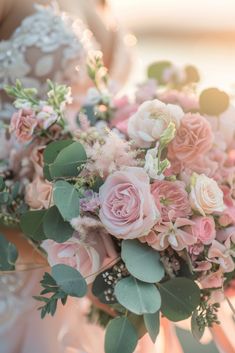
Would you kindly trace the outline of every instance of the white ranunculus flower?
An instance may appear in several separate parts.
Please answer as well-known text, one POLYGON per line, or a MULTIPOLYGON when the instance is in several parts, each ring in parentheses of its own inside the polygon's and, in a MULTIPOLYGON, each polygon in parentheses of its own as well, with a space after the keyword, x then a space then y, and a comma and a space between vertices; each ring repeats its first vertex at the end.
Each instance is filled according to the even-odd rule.
POLYGON ((211 214, 215 212, 222 212, 225 208, 223 197, 223 192, 219 187, 216 181, 210 178, 203 174, 199 175, 194 175, 190 195, 190 199, 191 207, 196 211, 197 211, 204 216, 208 214, 211 214))
POLYGON ((129 118, 128 125, 128 133, 130 138, 134 140, 134 141, 137 146, 145 148, 150 147, 152 143, 157 142, 164 131, 168 126, 170 122, 174 122, 176 129, 179 127, 180 121, 184 114, 183 110, 179 106, 172 104, 166 104, 156 99, 155 100, 149 101, 144 102, 139 108, 137 112, 129 118))

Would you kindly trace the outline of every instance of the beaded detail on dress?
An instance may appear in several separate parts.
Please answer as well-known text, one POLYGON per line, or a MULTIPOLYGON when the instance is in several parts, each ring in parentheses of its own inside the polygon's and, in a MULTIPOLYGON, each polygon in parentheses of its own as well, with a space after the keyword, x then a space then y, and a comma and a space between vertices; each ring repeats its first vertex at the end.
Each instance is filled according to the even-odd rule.
POLYGON ((88 81, 86 73, 86 60, 88 51, 96 46, 92 33, 86 28, 81 19, 77 18, 73 19, 68 14, 59 12, 59 10, 52 6, 45 7, 40 5, 35 5, 35 12, 23 20, 21 24, 15 31, 9 40, 0 41, 0 118, 7 118, 11 115, 13 110, 10 100, 4 93, 3 89, 6 84, 14 84, 16 79, 20 79, 23 84, 27 87, 36 87, 42 96, 44 92, 46 79, 49 78, 55 82, 67 84, 76 90, 79 85, 83 86, 84 82, 88 81))

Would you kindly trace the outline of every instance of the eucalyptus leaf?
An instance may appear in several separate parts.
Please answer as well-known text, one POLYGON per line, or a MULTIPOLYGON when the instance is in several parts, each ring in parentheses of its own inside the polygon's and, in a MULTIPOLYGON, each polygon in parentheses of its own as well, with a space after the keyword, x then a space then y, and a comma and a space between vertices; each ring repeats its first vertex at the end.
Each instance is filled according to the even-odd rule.
POLYGON ((62 264, 58 264, 52 267, 52 277, 53 277, 57 284, 62 290, 64 292, 68 295, 75 297, 82 297, 86 295, 87 291, 87 285, 85 280, 79 271, 69 266, 62 264))
POLYGON ((77 177, 81 170, 83 165, 85 164, 87 160, 87 156, 84 148, 83 145, 78 142, 74 142, 68 146, 61 151, 57 156, 53 163, 49 164, 48 166, 48 170, 52 179, 56 178, 65 177, 77 177))
POLYGON ((78 191, 74 188, 74 186, 67 182, 60 180, 62 181, 58 181, 54 184, 53 191, 53 200, 58 209, 59 209, 60 213, 64 219, 65 220, 69 221, 74 218, 79 216, 79 206, 80 204, 79 195, 78 191))
POLYGON ((155 343, 155 342, 160 330, 160 319, 159 310, 157 313, 151 314, 144 314, 144 320, 145 326, 153 343, 155 343))
POLYGON ((147 313, 155 313, 160 309, 161 305, 161 299, 160 294, 158 290, 154 284, 146 283, 142 282, 131 276, 119 280, 115 287, 114 293, 119 303, 132 312, 138 315, 141 315, 147 313))
POLYGON ((160 256, 158 252, 146 244, 141 243, 137 240, 124 240, 122 243, 122 247, 121 256, 127 268, 131 275, 140 280, 144 282, 151 283, 155 283, 160 281, 164 276, 164 269, 163 265, 160 261, 160 256))
POLYGON ((153 63, 148 67, 147 73, 148 75, 148 78, 154 79, 160 84, 165 84, 165 82, 163 78, 164 71, 169 68, 172 67, 172 63, 168 61, 161 61, 153 63))
POLYGON ((229 106, 230 102, 230 100, 228 94, 216 88, 209 88, 202 91, 202 92, 199 98, 200 108, 201 113, 214 116, 218 116, 227 110, 229 106))
POLYGON ((105 353, 133 353, 136 347, 138 342, 138 338, 136 330, 130 322, 126 317, 119 317, 111 320, 107 327, 105 337, 105 353))
POLYGON ((4 178, 1 176, 0 177, 0 192, 2 192, 5 188, 6 185, 5 184, 4 178))
POLYGON ((62 243, 69 239, 73 235, 74 231, 72 227, 69 222, 64 221, 64 220, 56 206, 52 206, 54 207, 49 208, 46 213, 43 219, 43 228, 45 235, 47 239, 51 239, 59 243, 62 243))
POLYGON ((10 196, 8 192, 4 191, 2 192, 0 192, 0 204, 7 204, 9 201, 10 196))
POLYGON ((46 238, 43 227, 43 219, 47 211, 43 210, 38 210, 36 211, 29 211, 25 213, 21 216, 20 222, 20 226, 24 234, 29 237, 36 241, 41 241, 45 239, 47 239, 46 238))
POLYGON ((15 263, 18 257, 18 252, 16 246, 8 241, 1 233, 0 236, 0 270, 3 271, 10 271, 15 269, 15 263))
POLYGON ((63 140, 59 141, 51 142, 46 148, 43 155, 44 163, 44 170, 43 168, 45 178, 50 181, 52 180, 52 178, 50 174, 49 165, 53 163, 58 155, 62 150, 70 145, 75 141, 72 140, 63 140))
POLYGON ((133 313, 129 312, 127 316, 129 321, 130 321, 135 328, 138 335, 138 338, 141 339, 147 332, 147 330, 145 326, 144 320, 144 316, 142 315, 137 315, 133 313))
POLYGON ((185 319, 191 316, 192 312, 196 309, 200 302, 200 290, 196 283, 192 280, 185 278, 175 278, 163 283, 158 285, 162 300, 161 310, 163 314, 167 318, 172 321, 180 321, 185 319))

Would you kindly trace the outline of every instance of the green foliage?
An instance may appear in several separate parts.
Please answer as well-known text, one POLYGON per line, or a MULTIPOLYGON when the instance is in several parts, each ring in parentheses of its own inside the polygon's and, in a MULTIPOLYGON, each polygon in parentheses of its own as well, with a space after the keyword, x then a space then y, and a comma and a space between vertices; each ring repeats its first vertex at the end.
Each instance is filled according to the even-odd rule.
POLYGON ((191 316, 192 312, 196 309, 200 302, 200 290, 194 281, 186 278, 175 278, 165 282, 157 285, 161 294, 162 301, 161 310, 163 314, 167 318, 172 321, 180 321, 185 319, 191 316))
POLYGON ((43 227, 43 220, 46 213, 46 211, 44 210, 38 210, 36 211, 29 211, 25 213, 21 216, 20 222, 20 226, 22 230, 22 231, 27 237, 31 238, 35 241, 39 242, 44 240, 46 237, 43 227))
POLYGON ((75 141, 72 140, 63 140, 59 141, 56 141, 52 142, 48 145, 44 151, 43 157, 44 161, 44 175, 46 179, 50 181, 52 180, 49 170, 49 165, 54 163, 55 160, 59 153, 65 148, 70 145, 75 141))
POLYGON ((153 343, 155 343, 155 342, 160 330, 160 319, 159 310, 157 313, 151 314, 144 314, 144 320, 145 326, 153 343))
POLYGON ((47 163, 46 161, 46 166, 44 170, 46 177, 50 176, 51 179, 66 177, 70 178, 77 177, 81 171, 84 164, 86 163, 87 159, 86 153, 84 147, 78 142, 73 142, 73 143, 62 149, 58 154, 52 163, 47 163))
POLYGON ((2 192, 5 188, 6 187, 4 179, 1 175, 0 178, 0 192, 2 192))
POLYGON ((127 268, 131 275, 141 281, 149 283, 155 283, 161 280, 164 276, 164 268, 160 260, 160 256, 158 252, 146 244, 142 244, 137 240, 124 240, 122 243, 122 249, 121 256, 127 268))
POLYGON ((133 313, 129 312, 127 316, 128 319, 132 324, 135 328, 138 335, 138 338, 141 339, 147 332, 147 330, 144 321, 144 316, 142 315, 137 315, 133 313))
POLYGON ((74 230, 70 224, 69 222, 65 221, 64 220, 56 206, 53 206, 47 210, 43 218, 43 230, 45 235, 47 239, 51 239, 59 243, 63 243, 64 242, 70 238, 74 232, 74 230))
POLYGON ((43 278, 40 282, 43 288, 39 296, 36 296, 33 298, 45 304, 37 309, 41 311, 41 318, 45 318, 46 314, 54 315, 56 311, 58 301, 59 299, 64 306, 67 300, 68 295, 76 297, 82 297, 86 295, 87 289, 87 285, 85 280, 77 270, 65 265, 61 264, 62 265, 55 265, 52 269, 52 274, 46 273, 44 274, 43 278), (49 297, 49 293, 51 296, 49 297))
POLYGON ((79 216, 79 206, 80 204, 79 195, 78 191, 74 188, 74 186, 67 182, 60 180, 62 181, 58 181, 54 184, 53 191, 53 200, 58 209, 59 209, 60 213, 64 220, 69 221, 74 218, 79 216))
POLYGON ((5 86, 5 90, 7 94, 15 99, 14 105, 17 108, 22 105, 30 103, 32 107, 33 106, 37 106, 38 104, 37 93, 38 93, 36 89, 32 88, 24 88, 22 84, 19 80, 16 80, 15 87, 14 85, 10 86, 5 86))
POLYGON ((158 290, 154 284, 146 283, 142 282, 131 276, 128 277, 121 280, 116 284, 114 293, 119 303, 132 312, 138 315, 141 315, 147 313, 156 313, 160 309, 161 305, 161 299, 160 294, 158 290))
POLYGON ((4 236, 0 234, 0 271, 10 271, 15 269, 15 263, 18 257, 18 254, 16 246, 8 241, 4 236))
POLYGON ((153 79, 155 79, 160 85, 165 83, 163 79, 163 75, 165 70, 171 67, 172 67, 172 63, 169 61, 160 61, 152 64, 148 67, 148 71, 147 72, 148 78, 153 79))
POLYGON ((63 103, 66 102, 67 98, 70 94, 70 88, 68 87, 69 86, 56 84, 49 80, 47 80, 48 85, 49 89, 48 94, 47 92, 48 98, 48 104, 52 106, 56 113, 60 114, 63 107, 63 103))
POLYGON ((228 109, 230 102, 229 96, 225 92, 220 90, 216 88, 208 88, 201 92, 199 99, 201 113, 214 116, 218 116, 228 109))
POLYGON ((87 285, 85 280, 78 270, 75 269, 69 266, 63 264, 59 264, 52 267, 52 276, 61 290, 62 290, 68 295, 75 297, 82 297, 86 295, 87 291, 87 285))
POLYGON ((198 312, 199 311, 195 310, 191 318, 191 331, 193 335, 196 340, 200 341, 203 335, 205 330, 205 326, 199 324, 198 316, 198 312))
POLYGON ((137 345, 138 340, 138 336, 136 331, 134 327, 130 322, 127 317, 119 317, 111 320, 107 328, 105 338, 105 353, 133 353, 137 345))

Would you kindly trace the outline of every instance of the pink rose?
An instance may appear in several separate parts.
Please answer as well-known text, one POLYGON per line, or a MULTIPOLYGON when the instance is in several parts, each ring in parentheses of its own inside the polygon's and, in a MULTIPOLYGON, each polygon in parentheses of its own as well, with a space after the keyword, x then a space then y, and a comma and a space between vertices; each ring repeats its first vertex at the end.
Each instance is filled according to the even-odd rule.
POLYGON ((32 139, 33 134, 36 127, 38 123, 36 118, 35 113, 32 109, 22 109, 15 113, 14 113, 11 119, 10 130, 11 132, 15 132, 15 134, 19 142, 23 143, 30 142, 32 139))
POLYGON ((31 183, 26 186, 25 195, 25 200, 28 205, 33 209, 39 209, 46 208, 46 209, 49 207, 52 195, 52 185, 50 182, 42 180, 38 175, 31 183))
POLYGON ((168 150, 168 155, 171 160, 177 159, 184 163, 191 163, 204 154, 209 151, 212 146, 213 140, 213 134, 211 128, 209 124, 205 118, 199 114, 194 114, 188 113, 182 118, 180 126, 173 141, 170 144, 168 150))
POLYGON ((160 217, 152 195, 151 196, 149 178, 144 169, 135 167, 129 167, 122 171, 118 171, 110 175, 100 189, 99 197, 101 205, 100 214, 99 214, 101 221, 109 233, 119 238, 130 239, 137 238, 147 234, 160 217))
POLYGON ((177 129, 184 114, 182 109, 178 105, 166 104, 159 100, 155 99, 156 100, 148 101, 144 102, 138 109, 136 113, 129 118, 128 123, 128 134, 131 139, 135 142, 136 146, 145 148, 146 147, 150 147, 152 144, 157 142, 164 131, 168 126, 170 122, 173 122, 177 129))
POLYGON ((184 183, 177 181, 173 182, 163 180, 165 181, 158 181, 154 182, 151 186, 151 191, 154 198, 156 204, 160 212, 163 221, 169 221, 169 212, 174 210, 174 215, 172 220, 176 220, 178 218, 186 218, 191 212, 191 208, 190 206, 187 192, 186 192, 184 183))
POLYGON ((214 240, 216 235, 215 224, 214 219, 211 217, 194 217, 193 219, 194 225, 191 226, 192 234, 205 245, 211 244, 213 240, 214 240))
POLYGON ((112 242, 111 237, 106 234, 97 234, 93 233, 84 239, 79 236, 79 233, 75 232, 73 236, 67 241, 63 243, 58 243, 52 240, 47 240, 43 241, 42 246, 48 254, 48 261, 51 267, 57 264, 64 264, 77 269, 86 279, 89 284, 94 280, 96 273, 106 266, 112 263, 117 257, 117 255, 112 242))
POLYGON ((219 217, 219 224, 224 227, 226 227, 230 225, 235 225, 235 206, 231 207, 229 207, 225 209, 219 217))

